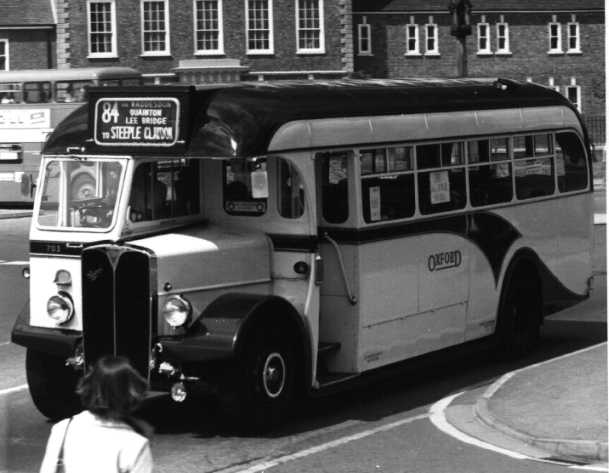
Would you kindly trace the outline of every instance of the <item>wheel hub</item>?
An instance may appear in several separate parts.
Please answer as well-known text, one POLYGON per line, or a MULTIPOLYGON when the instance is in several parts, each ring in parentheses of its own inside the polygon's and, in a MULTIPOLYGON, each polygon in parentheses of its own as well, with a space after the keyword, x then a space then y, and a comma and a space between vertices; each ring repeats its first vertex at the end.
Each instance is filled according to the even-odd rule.
POLYGON ((267 355, 264 365, 262 375, 262 382, 266 395, 272 398, 277 398, 283 392, 286 376, 286 365, 283 357, 280 353, 274 352, 267 355))

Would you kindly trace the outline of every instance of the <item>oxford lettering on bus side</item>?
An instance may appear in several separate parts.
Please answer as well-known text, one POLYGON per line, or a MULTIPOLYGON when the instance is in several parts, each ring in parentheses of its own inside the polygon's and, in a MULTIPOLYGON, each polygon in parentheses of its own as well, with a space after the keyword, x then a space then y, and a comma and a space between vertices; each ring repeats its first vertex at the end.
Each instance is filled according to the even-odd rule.
POLYGON ((460 266, 462 261, 462 255, 460 250, 455 250, 451 251, 441 252, 429 255, 427 263, 429 271, 436 271, 443 270, 460 266))

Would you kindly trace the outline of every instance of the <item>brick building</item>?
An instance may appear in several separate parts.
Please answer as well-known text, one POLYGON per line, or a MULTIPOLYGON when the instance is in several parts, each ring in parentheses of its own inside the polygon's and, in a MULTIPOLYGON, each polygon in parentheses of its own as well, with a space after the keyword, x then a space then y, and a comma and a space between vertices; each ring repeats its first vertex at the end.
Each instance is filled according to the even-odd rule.
POLYGON ((351 0, 56 0, 58 13, 58 67, 75 67, 121 65, 133 67, 158 80, 175 72, 183 81, 198 82, 287 77, 340 77, 352 71, 353 54, 352 49, 351 0))
POLYGON ((53 0, 0 0, 0 71, 13 69, 50 68, 55 66, 55 36, 56 22, 53 5, 53 0))
MULTIPOLYGON (((491 77, 498 76, 532 81, 554 87, 572 100, 586 117, 598 143, 604 140, 605 87, 604 8, 602 0, 472 0, 471 20, 472 34, 466 39, 468 75, 474 77, 491 77)), ((448 11, 448 0, 353 0, 354 56, 354 70, 367 76, 396 78, 417 76, 449 77, 457 75, 457 39, 450 34, 451 18, 448 11)))

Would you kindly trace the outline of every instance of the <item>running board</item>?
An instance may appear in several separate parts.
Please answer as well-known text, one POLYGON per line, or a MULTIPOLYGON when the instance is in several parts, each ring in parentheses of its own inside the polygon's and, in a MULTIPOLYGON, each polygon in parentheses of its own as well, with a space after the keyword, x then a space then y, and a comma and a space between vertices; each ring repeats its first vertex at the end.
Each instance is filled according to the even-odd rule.
POLYGON ((343 382, 359 377, 359 374, 349 373, 326 373, 328 374, 321 375, 318 379, 318 389, 326 388, 332 386, 337 385, 343 382))

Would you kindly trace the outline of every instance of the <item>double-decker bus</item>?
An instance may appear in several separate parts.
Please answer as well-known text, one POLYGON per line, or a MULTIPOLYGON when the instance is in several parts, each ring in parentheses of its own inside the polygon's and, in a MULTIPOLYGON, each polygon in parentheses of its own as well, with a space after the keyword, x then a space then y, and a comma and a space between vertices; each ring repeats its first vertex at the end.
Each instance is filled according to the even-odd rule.
POLYGON ((27 348, 27 377, 33 400, 41 413, 54 418, 74 409, 74 382, 86 367, 105 354, 126 355, 156 390, 169 393, 176 402, 210 388, 230 409, 257 426, 279 419, 298 393, 319 393, 371 370, 473 340, 490 336, 503 353, 520 356, 536 346, 544 316, 585 299, 591 289, 593 214, 589 139, 580 116, 568 100, 546 87, 507 80, 401 80, 262 83, 217 86, 90 89, 89 102, 59 125, 45 146, 30 235, 30 301, 15 323, 11 340, 27 348), (72 175, 86 168, 95 178, 94 192, 85 196, 74 195, 72 175))
MULTIPOLYGON (((96 67, 98 68, 19 70, 0 72, 0 206, 32 206, 40 160, 40 154, 44 141, 56 125, 86 101, 86 87, 93 85, 107 86, 140 85, 141 75, 137 70, 125 67, 96 67)), ((78 177, 80 185, 75 188, 75 192, 90 192, 92 180, 83 174, 78 177)))

